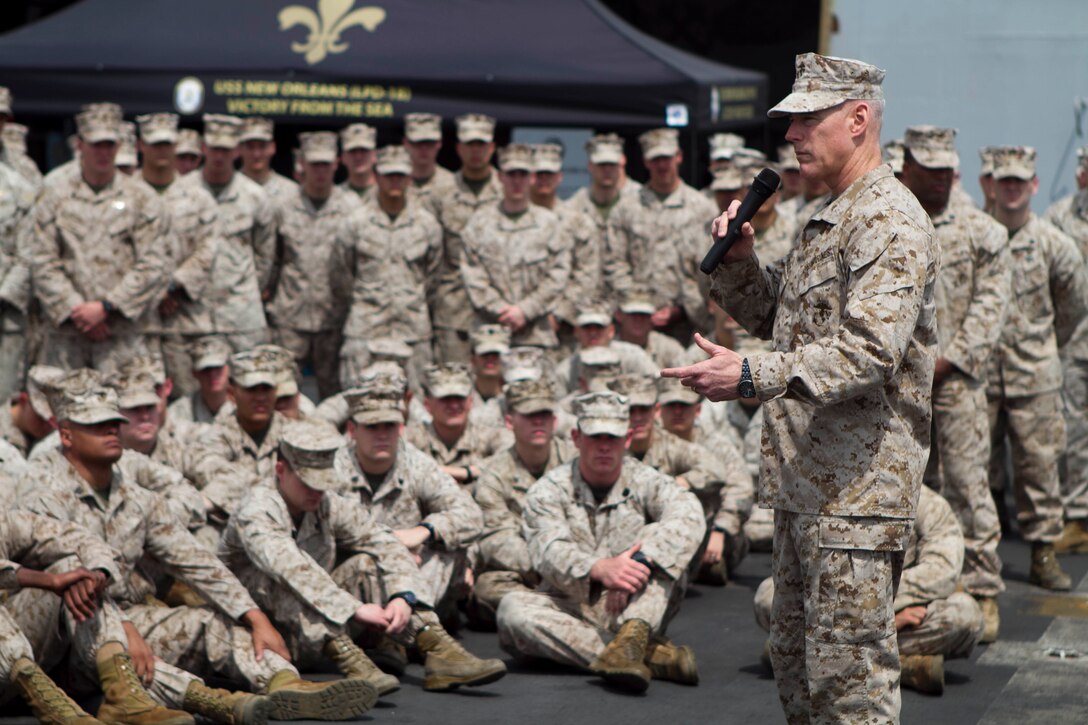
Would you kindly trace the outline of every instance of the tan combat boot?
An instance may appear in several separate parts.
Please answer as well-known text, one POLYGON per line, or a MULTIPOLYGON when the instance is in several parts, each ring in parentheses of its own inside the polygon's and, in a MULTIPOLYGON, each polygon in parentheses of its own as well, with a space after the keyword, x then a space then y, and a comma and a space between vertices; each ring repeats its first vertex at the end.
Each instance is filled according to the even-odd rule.
POLYGON ((359 679, 344 679, 322 682, 304 680, 291 670, 281 670, 272 677, 268 687, 268 698, 273 706, 269 718, 275 720, 345 720, 353 718, 370 710, 377 700, 377 693, 371 685, 359 679))
POLYGON ((689 685, 699 685, 699 676, 695 657, 692 647, 685 645, 679 647, 663 636, 655 635, 650 638, 646 653, 645 662, 649 667, 653 678, 689 685))
POLYGON ((383 635, 375 648, 369 651, 369 658, 383 671, 399 678, 403 676, 408 663, 408 657, 405 647, 397 643, 387 636, 383 635))
POLYGON ((1057 591, 1069 591, 1072 587, 1072 582, 1070 576, 1062 570, 1058 562, 1053 544, 1042 542, 1032 542, 1032 562, 1029 577, 1029 582, 1045 589, 1057 591))
POLYGON ((724 558, 710 564, 704 563, 700 566, 694 583, 720 587, 728 585, 728 576, 726 564, 724 558))
POLYGON ((369 683, 377 692, 379 696, 391 693, 399 689, 400 685, 399 680, 395 677, 382 671, 346 634, 342 634, 327 642, 324 649, 325 653, 336 665, 339 670, 345 677, 360 679, 369 683))
POLYGON ((940 695, 943 693, 944 681, 943 655, 926 656, 922 655, 911 655, 901 657, 901 686, 910 689, 926 694, 940 695))
POLYGON ((642 619, 633 619, 624 622, 613 639, 589 666, 591 672, 605 679, 608 683, 620 688, 634 692, 644 692, 649 686, 652 674, 650 669, 645 663, 649 643, 650 625, 642 619))
POLYGON ((502 678, 506 673, 506 665, 499 659, 481 659, 465 650, 440 624, 434 623, 423 627, 416 635, 416 645, 425 658, 425 677, 423 688, 428 691, 444 691, 454 689, 460 686, 478 686, 490 683, 502 678))
POLYGON ((103 725, 100 721, 84 711, 61 689, 48 676, 35 662, 26 658, 21 658, 12 665, 11 677, 34 715, 44 725, 103 725))
POLYGON ((1060 554, 1081 554, 1088 553, 1088 528, 1084 519, 1074 519, 1066 522, 1061 535, 1054 545, 1055 553, 1060 554))
POLYGON ((231 692, 223 689, 211 688, 199 681, 194 680, 187 688, 182 706, 187 712, 202 716, 210 721, 224 725, 266 725, 272 706, 267 697, 243 692, 231 692))
POLYGON ((1000 624, 1000 616, 999 609, 996 597, 979 597, 976 599, 982 612, 984 627, 979 642, 985 644, 994 642, 998 639, 1000 624))
POLYGON ((97 713, 98 719, 110 725, 195 725, 195 719, 187 713, 166 708, 157 704, 142 686, 130 656, 126 652, 99 659, 97 667, 104 699, 97 713))

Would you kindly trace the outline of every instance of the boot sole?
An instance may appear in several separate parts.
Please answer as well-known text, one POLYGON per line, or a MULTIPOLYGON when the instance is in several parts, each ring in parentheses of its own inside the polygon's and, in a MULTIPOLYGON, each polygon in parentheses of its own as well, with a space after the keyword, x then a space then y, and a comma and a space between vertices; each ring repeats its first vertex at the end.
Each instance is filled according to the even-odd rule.
POLYGON ((271 703, 267 697, 259 697, 247 703, 240 711, 234 713, 235 721, 236 725, 266 725, 269 719, 273 708, 271 703))
MULTIPOLYGON (((194 725, 196 721, 194 717, 186 713, 180 713, 174 716, 161 720, 155 720, 157 725, 194 725)), ((98 720, 106 725, 113 723, 123 723, 128 722, 124 714, 119 714, 114 718, 107 712, 104 717, 101 711, 95 716, 98 720)))
POLYGON ((1029 576, 1029 583, 1044 589, 1051 591, 1060 591, 1062 592, 1071 591, 1072 587, 1072 583, 1071 580, 1067 582, 1053 583, 1045 583, 1037 578, 1029 576))
POLYGON ((303 692, 288 690, 283 690, 270 693, 268 697, 272 707, 269 717, 273 720, 302 720, 306 719, 332 721, 349 719, 365 713, 373 707, 377 700, 377 691, 368 683, 361 680, 342 679, 334 681, 331 685, 321 690, 313 692, 303 692))
POLYGON ((504 664, 490 671, 470 678, 443 676, 427 676, 422 687, 426 691, 436 692, 453 690, 461 686, 475 687, 492 683, 504 677, 508 673, 504 664))
POLYGON ((674 673, 668 672, 654 673, 651 665, 651 671, 653 678, 696 687, 699 683, 699 676, 696 660, 693 649, 689 646, 685 645, 680 648, 680 661, 678 665, 678 672, 674 673))
POLYGON ((626 672, 598 673, 601 678, 608 684, 618 689, 630 692, 639 693, 645 692, 648 688, 650 683, 648 678, 643 674, 633 671, 626 672))

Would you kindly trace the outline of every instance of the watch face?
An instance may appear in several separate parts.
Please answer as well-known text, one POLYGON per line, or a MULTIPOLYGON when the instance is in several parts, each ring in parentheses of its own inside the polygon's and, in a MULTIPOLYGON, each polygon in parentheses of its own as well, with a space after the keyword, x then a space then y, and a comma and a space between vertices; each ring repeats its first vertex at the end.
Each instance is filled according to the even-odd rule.
POLYGON ((738 385, 738 391, 741 397, 748 398, 755 398, 754 382, 745 380, 738 385))

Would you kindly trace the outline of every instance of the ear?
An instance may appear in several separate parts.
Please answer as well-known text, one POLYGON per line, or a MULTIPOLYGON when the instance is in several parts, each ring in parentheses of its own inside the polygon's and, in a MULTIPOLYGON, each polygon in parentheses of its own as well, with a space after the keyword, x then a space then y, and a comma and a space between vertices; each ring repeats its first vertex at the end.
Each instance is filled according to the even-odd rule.
POLYGON ((509 414, 504 415, 504 420, 506 428, 513 431, 513 415, 509 414))

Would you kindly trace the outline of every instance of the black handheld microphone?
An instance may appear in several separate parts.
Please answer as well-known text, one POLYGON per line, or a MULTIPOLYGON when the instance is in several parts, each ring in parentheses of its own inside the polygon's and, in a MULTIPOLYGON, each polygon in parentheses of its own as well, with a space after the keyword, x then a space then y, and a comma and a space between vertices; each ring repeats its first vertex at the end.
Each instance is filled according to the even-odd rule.
POLYGON ((709 275, 714 271, 739 236, 741 227, 744 223, 749 222, 764 202, 778 190, 780 183, 779 175, 775 171, 765 168, 755 178, 749 191, 741 203, 736 215, 729 225, 725 235, 717 239, 699 267, 703 273, 709 275))

